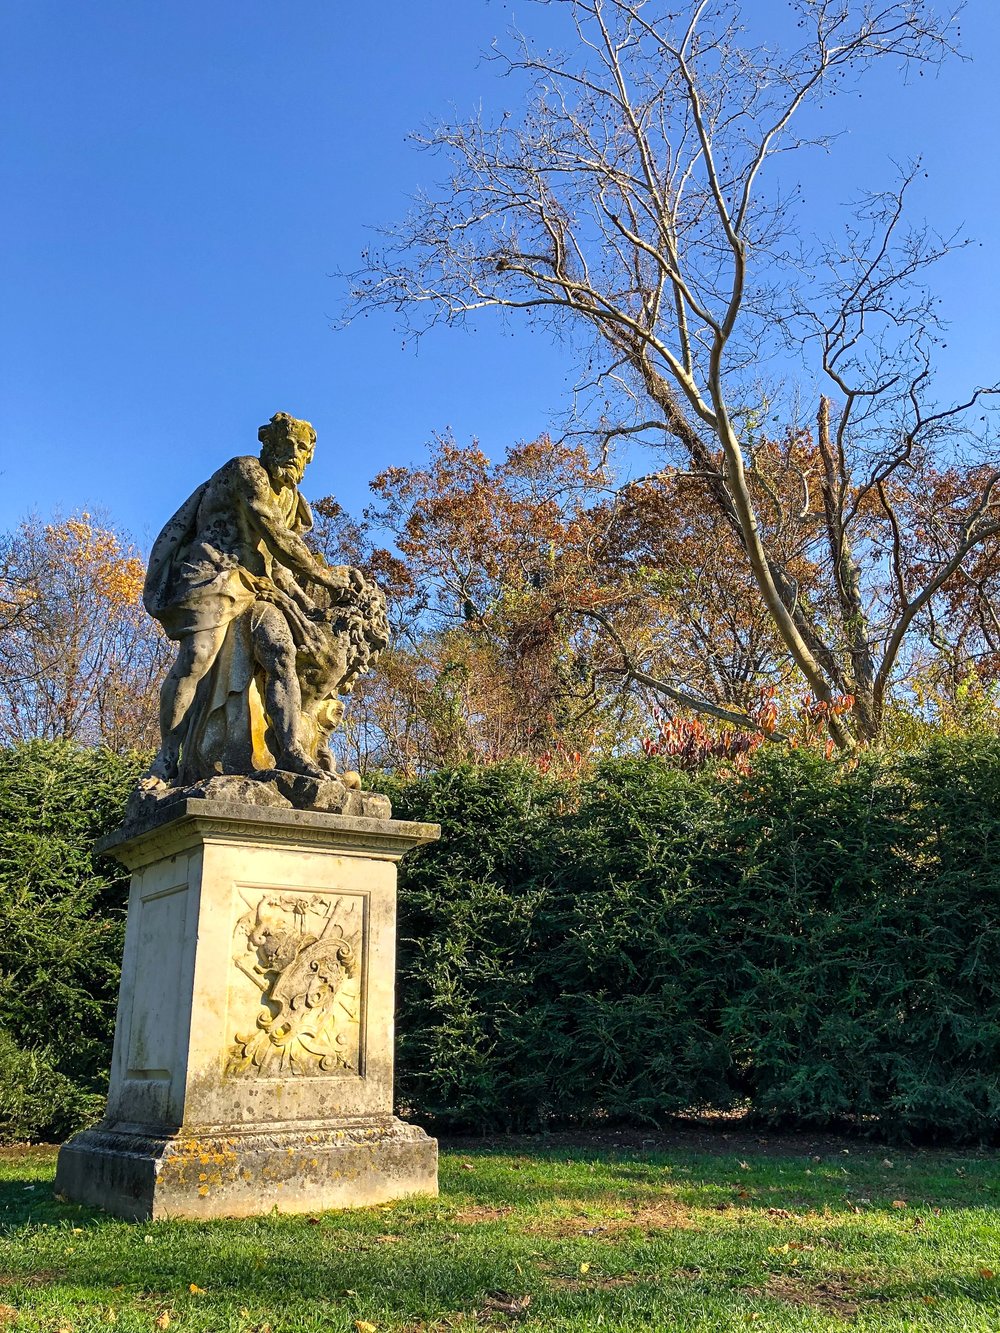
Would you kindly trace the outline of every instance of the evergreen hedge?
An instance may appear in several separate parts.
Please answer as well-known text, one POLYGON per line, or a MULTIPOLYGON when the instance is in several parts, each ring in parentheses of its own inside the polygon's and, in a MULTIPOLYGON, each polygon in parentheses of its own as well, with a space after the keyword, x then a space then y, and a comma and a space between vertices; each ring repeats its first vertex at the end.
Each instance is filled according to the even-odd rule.
POLYGON ((0 1140, 61 1137, 100 1114, 106 1090, 123 938, 128 876, 116 863, 94 858, 94 841, 119 821, 139 765, 105 750, 77 748, 65 743, 33 742, 0 751, 0 1140))
POLYGON ((647 759, 609 762, 576 793, 517 767, 440 773, 395 793, 397 815, 441 821, 443 839, 404 861, 400 896, 399 1095, 402 1102, 443 1129, 517 1129, 609 1119, 652 1122, 685 1108, 746 1106, 770 1124, 825 1125, 847 1120, 895 1139, 989 1140, 1000 1128, 1000 742, 990 737, 937 742, 913 756, 831 763, 812 753, 772 749, 754 756, 751 775, 688 774, 647 759))
MULTIPOLYGON (((522 765, 445 771, 392 790, 396 816, 439 821, 443 838, 406 858, 400 880, 397 1090, 403 1108, 439 1129, 501 1130, 608 1121, 653 1123, 684 1109, 746 1107, 768 1123, 818 1126, 849 1120, 895 1139, 992 1140, 1000 1124, 1000 740, 939 741, 909 757, 866 755, 849 765, 775 747, 756 754, 748 777, 721 770, 691 774, 647 758, 610 761, 583 782, 555 782, 522 765)), ((92 857, 93 840, 118 819, 137 766, 100 752, 37 744, 0 752, 0 880, 6 928, 0 934, 0 1137, 53 1136, 92 1116, 106 1079, 126 890, 124 874, 92 857)))

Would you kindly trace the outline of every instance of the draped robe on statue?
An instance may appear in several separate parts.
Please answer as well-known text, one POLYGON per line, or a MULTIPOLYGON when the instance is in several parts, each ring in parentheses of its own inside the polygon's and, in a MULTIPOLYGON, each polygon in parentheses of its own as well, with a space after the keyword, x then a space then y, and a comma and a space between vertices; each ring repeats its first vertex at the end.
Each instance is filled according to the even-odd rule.
MULTIPOLYGON (((254 657, 252 632, 266 605, 277 606, 285 618, 297 650, 297 666, 311 748, 322 765, 332 771, 334 763, 324 743, 332 722, 328 700, 338 692, 347 693, 358 672, 349 667, 352 608, 333 609, 327 589, 295 578, 275 559, 265 530, 249 504, 241 499, 241 483, 248 470, 261 467, 255 458, 233 458, 188 498, 166 525, 151 550, 143 603, 172 640, 203 632, 215 638, 212 664, 200 681, 183 723, 178 780, 182 786, 219 773, 245 774, 274 767, 275 753, 263 704, 264 676, 254 657)), ((294 486, 273 497, 287 529, 300 535, 312 528, 312 511, 294 486)))

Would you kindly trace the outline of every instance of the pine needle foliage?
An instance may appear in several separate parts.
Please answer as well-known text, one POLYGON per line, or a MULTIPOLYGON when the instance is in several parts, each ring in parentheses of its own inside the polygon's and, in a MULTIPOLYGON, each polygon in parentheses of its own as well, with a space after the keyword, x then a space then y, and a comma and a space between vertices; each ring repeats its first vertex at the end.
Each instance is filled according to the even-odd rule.
POLYGON ((404 1104, 441 1127, 483 1130, 608 1121, 650 1122, 684 1110, 745 1106, 770 1124, 825 1125, 848 1121, 896 1139, 982 1141, 1000 1133, 1000 743, 988 737, 937 742, 915 755, 830 762, 812 752, 775 750, 756 755, 748 773, 680 771, 657 759, 613 761, 584 782, 552 782, 521 766, 457 770, 417 781, 395 795, 398 815, 440 820, 444 837, 403 864, 400 903, 400 1095, 404 1104))
POLYGON ((94 859, 94 840, 120 821, 128 791, 138 773, 138 762, 102 749, 81 748, 65 742, 36 741, 0 749, 0 899, 3 923, 0 949, 0 1140, 63 1135, 99 1112, 106 1086, 123 939, 128 877, 114 862, 94 859))
MULTIPOLYGON (((889 1138, 970 1142, 1000 1139, 1000 740, 941 739, 913 754, 828 761, 816 752, 765 748, 741 774, 728 765, 692 773, 660 757, 611 760, 586 777, 558 778, 521 763, 444 770, 414 782, 391 784, 396 817, 440 821, 443 836, 402 863, 399 905, 397 1096, 402 1110, 439 1129, 499 1130, 614 1123, 655 1123, 687 1110, 745 1108, 769 1124, 821 1126, 849 1122, 889 1138)), ((0 751, 0 989, 0 1138, 53 1137, 95 1117, 107 1078, 123 932, 126 876, 92 853, 95 839, 118 822, 139 762, 64 744, 34 742, 0 751)))

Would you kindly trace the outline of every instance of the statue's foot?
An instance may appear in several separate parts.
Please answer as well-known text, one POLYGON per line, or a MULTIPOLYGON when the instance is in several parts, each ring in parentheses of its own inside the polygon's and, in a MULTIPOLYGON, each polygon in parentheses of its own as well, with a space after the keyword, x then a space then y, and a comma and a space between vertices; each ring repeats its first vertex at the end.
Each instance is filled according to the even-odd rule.
POLYGON ((169 785, 177 781, 179 769, 179 753, 171 749, 161 748, 152 762, 145 776, 169 785))
POLYGON ((330 775, 308 757, 301 748, 294 746, 288 748, 278 757, 275 765, 278 770, 312 778, 321 781, 330 781, 330 775))

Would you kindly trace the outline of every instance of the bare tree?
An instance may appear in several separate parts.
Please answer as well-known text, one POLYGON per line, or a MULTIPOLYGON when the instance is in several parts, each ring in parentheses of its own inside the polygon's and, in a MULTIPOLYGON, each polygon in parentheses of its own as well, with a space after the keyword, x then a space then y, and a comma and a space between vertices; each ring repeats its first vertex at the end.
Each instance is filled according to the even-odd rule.
POLYGON ((418 141, 448 157, 449 177, 437 194, 426 193, 352 278, 353 311, 392 308, 414 334, 494 307, 578 333, 588 361, 579 386, 604 403, 603 440, 626 436, 668 447, 706 485, 706 501, 732 533, 786 652, 817 700, 828 706, 831 735, 844 748, 879 734, 887 695, 910 641, 973 553, 1000 534, 1000 474, 990 461, 991 438, 979 419, 984 388, 972 388, 961 404, 939 404, 931 393, 937 306, 923 284, 926 268, 962 241, 903 224, 903 205, 912 170, 888 193, 864 200, 838 243, 823 255, 803 250, 797 187, 783 192, 776 157, 822 141, 810 132, 809 105, 887 59, 908 71, 938 62, 954 50, 955 13, 938 13, 922 0, 791 0, 800 46, 787 52, 751 42, 733 0, 690 0, 669 7, 651 0, 548 0, 572 19, 572 55, 538 51, 524 38, 498 57, 508 75, 528 80, 524 112, 440 127, 418 141), (762 367, 787 368, 792 346, 807 357, 808 379, 798 390, 813 400, 815 468, 804 472, 794 512, 754 470, 762 367), (827 597, 806 599, 776 537, 796 524, 826 579, 827 597), (855 700, 850 722, 832 711, 839 695, 855 700))

